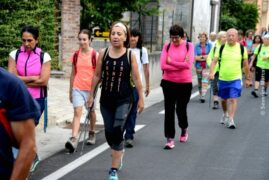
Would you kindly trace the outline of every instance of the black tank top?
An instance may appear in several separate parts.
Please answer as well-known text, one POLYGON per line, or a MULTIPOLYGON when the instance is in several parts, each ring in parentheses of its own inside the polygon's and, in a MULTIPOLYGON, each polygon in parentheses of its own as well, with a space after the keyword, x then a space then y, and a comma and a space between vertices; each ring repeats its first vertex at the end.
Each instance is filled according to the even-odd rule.
POLYGON ((124 100, 126 99, 130 99, 132 92, 132 87, 130 81, 131 65, 129 61, 128 62, 127 48, 126 51, 121 57, 117 58, 111 58, 108 53, 102 64, 102 70, 103 74, 102 79, 102 86, 101 97, 100 101, 102 104, 107 103, 113 104, 124 100))

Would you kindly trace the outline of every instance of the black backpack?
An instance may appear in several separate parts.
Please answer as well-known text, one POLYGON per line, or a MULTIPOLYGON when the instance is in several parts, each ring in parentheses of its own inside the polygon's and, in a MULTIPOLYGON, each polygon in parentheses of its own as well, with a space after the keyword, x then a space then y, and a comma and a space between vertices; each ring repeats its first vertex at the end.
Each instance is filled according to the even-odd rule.
MULTIPOLYGON (((187 53, 189 50, 189 45, 188 41, 186 41, 186 45, 187 53)), ((167 52, 167 54, 170 48, 171 44, 170 42, 167 46, 166 50, 167 52)), ((164 74, 164 71, 162 71, 162 74, 164 74)))
POLYGON ((256 67, 258 56, 261 50, 262 46, 262 45, 261 43, 258 49, 258 52, 253 62, 253 67, 256 67))
MULTIPOLYGON (((188 41, 186 41, 186 45, 187 53, 189 50, 189 45, 188 41)), ((171 44, 172 43, 169 43, 166 49, 167 53, 169 51, 171 44)))
MULTIPOLYGON (((219 52, 219 60, 218 58, 219 70, 220 70, 221 63, 222 53, 225 46, 225 44, 224 44, 222 45, 221 46, 219 52)), ((241 68, 243 68, 244 54, 244 47, 241 43, 240 45, 241 57, 242 57, 241 62, 241 68)))

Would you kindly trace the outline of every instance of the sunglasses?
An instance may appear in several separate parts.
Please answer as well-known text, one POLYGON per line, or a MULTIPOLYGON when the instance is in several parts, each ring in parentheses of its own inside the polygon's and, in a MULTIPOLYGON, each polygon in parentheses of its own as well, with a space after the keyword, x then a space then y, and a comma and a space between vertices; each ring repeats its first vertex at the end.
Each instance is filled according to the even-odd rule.
POLYGON ((32 39, 23 39, 21 40, 25 43, 26 42, 30 43, 34 40, 32 39))
POLYGON ((179 36, 170 36, 171 39, 179 39, 181 37, 179 36))

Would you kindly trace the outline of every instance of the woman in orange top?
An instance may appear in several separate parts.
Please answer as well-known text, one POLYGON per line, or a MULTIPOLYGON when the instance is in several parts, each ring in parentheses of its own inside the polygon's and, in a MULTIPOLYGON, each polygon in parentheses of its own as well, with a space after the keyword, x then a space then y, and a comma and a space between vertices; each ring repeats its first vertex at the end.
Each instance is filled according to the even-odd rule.
MULTIPOLYGON (((90 47, 91 39, 91 34, 89 30, 84 29, 80 31, 78 37, 79 41, 80 49, 76 51, 73 55, 71 60, 73 65, 72 66, 72 71, 70 79, 70 89, 69 93, 70 101, 73 105, 74 109, 74 113, 72 131, 72 135, 66 143, 65 148, 69 150, 70 153, 74 152, 78 144, 78 137, 80 126, 80 120, 82 115, 82 111, 84 104, 88 109, 87 105, 87 101, 90 94, 95 92, 91 88, 93 75, 95 71, 96 61, 96 51, 90 47)), ((91 108, 90 115, 90 124, 89 139, 87 140, 87 144, 95 144, 95 130, 96 116, 94 108, 91 108)))

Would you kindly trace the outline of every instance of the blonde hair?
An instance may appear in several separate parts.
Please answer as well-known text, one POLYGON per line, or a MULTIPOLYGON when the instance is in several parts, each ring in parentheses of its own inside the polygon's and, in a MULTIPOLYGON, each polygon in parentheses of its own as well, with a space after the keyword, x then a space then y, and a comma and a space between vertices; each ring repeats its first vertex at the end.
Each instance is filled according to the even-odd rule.
POLYGON ((225 31, 221 31, 217 34, 217 38, 219 41, 222 37, 222 36, 227 34, 227 32, 225 31))

